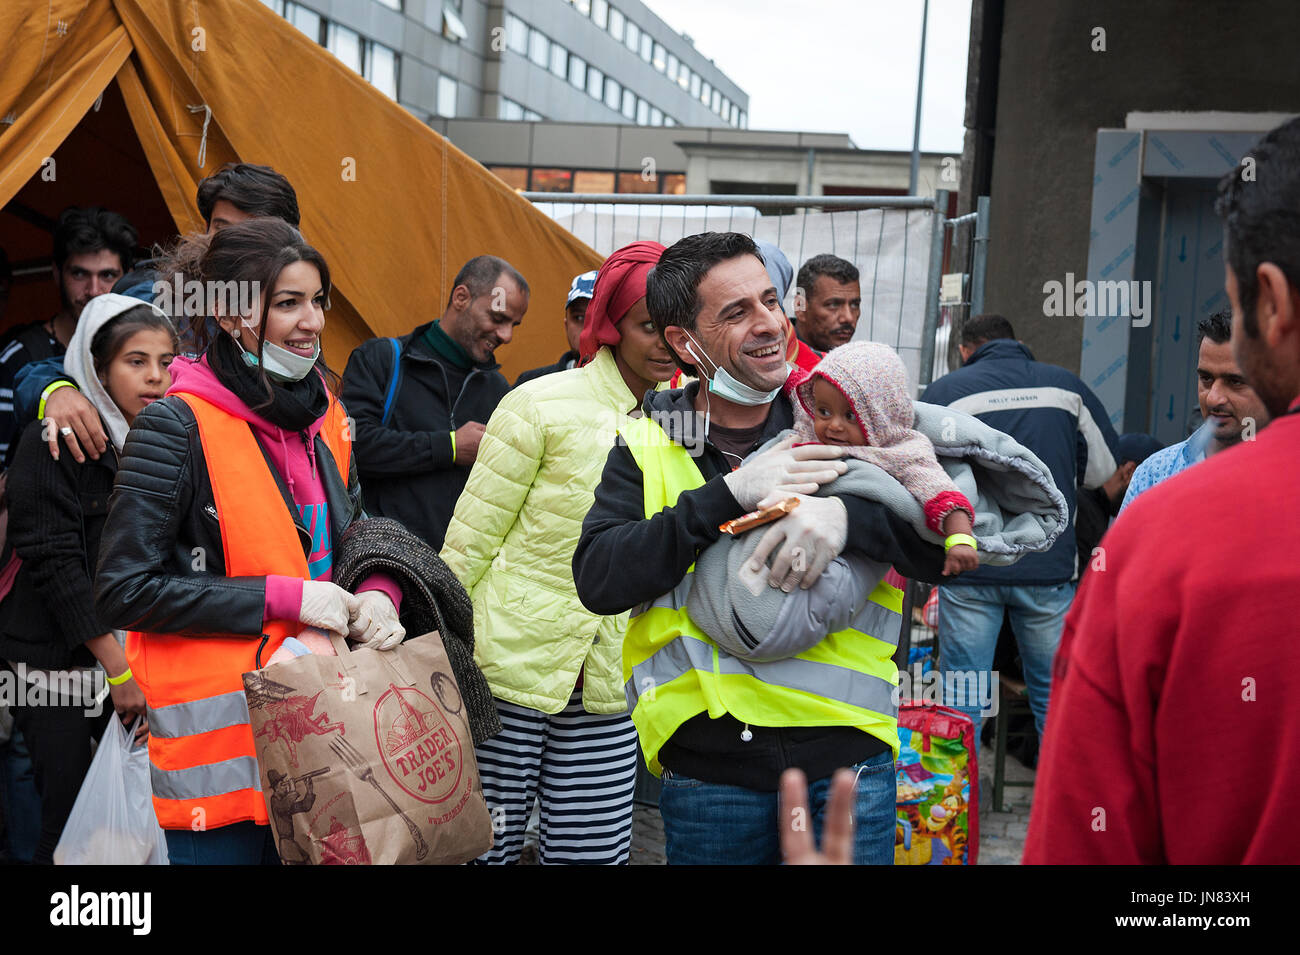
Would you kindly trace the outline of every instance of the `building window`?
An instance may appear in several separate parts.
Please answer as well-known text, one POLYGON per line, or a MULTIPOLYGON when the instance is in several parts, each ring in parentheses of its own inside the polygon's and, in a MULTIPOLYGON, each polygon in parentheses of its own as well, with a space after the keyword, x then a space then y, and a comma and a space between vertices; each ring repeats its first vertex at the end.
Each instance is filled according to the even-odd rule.
POLYGON ((296 3, 286 2, 285 15, 286 19, 314 42, 321 43, 322 19, 319 14, 296 3))
POLYGON ((528 55, 528 26, 520 19, 508 13, 506 19, 506 26, 507 48, 512 51, 521 55, 528 55))
POLYGON ((737 105, 733 103, 730 109, 730 123, 734 126, 739 126, 739 110, 737 105))
POLYGON ((663 118, 663 125, 666 127, 670 127, 678 125, 677 121, 670 116, 666 115, 663 118))
POLYGON ((654 44, 651 36, 643 30, 641 34, 640 43, 640 55, 643 60, 649 64, 652 60, 652 48, 654 44))
POLYGON ((550 71, 554 74, 562 78, 567 77, 568 63, 568 51, 557 43, 552 43, 550 49, 550 71))
POLYGON ((531 190, 538 192, 572 192, 573 171, 566 169, 553 169, 533 168, 531 172, 531 190))
POLYGON ((662 111, 656 107, 651 106, 649 113, 650 126, 662 126, 664 117, 662 111))
POLYGON ((621 11, 616 8, 610 8, 608 30, 612 37, 617 41, 622 42, 624 37, 624 32, 626 23, 626 19, 621 11))
POLYGON ((701 78, 698 73, 692 72, 690 76, 690 83, 689 92, 691 96, 698 99, 700 95, 701 87, 701 78))
POLYGON ((617 174, 618 193, 658 193, 658 184, 657 178, 645 179, 640 172, 621 172, 617 174))
POLYGON ((728 117, 730 104, 728 99, 724 96, 721 99, 719 114, 725 121, 728 117))
POLYGON ((711 94, 710 107, 715 113, 719 113, 721 102, 721 93, 716 89, 712 89, 711 94))
POLYGON ((570 0, 578 11, 580 13, 584 16, 589 16, 591 12, 591 0, 570 0))
POLYGON ((700 95, 700 100, 707 108, 712 94, 712 86, 706 81, 702 84, 702 89, 700 95))
POLYGON ((652 62, 655 68, 661 72, 665 72, 667 63, 665 49, 659 42, 655 41, 652 46, 653 50, 652 62))
POLYGON ((741 111, 739 115, 739 127, 743 129, 747 129, 747 115, 745 111, 741 111))
POLYGON ((629 89, 625 88, 622 90, 621 109, 623 116, 630 120, 635 120, 637 99, 634 93, 629 89))
POLYGON ((398 82, 398 58, 395 51, 374 41, 370 41, 366 69, 366 77, 374 86, 394 100, 397 100, 398 82))
POLYGON ((451 77, 440 75, 437 82, 437 111, 440 116, 451 118, 456 117, 457 97, 457 84, 455 79, 451 77))
POLYGON ((569 69, 568 74, 569 82, 575 87, 579 89, 584 89, 586 84, 586 65, 584 60, 575 54, 571 54, 569 58, 569 69))
POLYGON ((626 30, 624 38, 625 46, 631 51, 636 53, 639 47, 641 33, 637 25, 630 20, 626 20, 626 30))
POLYGON ((643 99, 638 99, 636 113, 636 123, 639 125, 648 125, 649 119, 649 104, 643 99))
POLYGON ((528 176, 528 169, 524 167, 496 166, 488 166, 489 171, 501 178, 510 188, 522 191, 527 190, 528 176))
POLYGON ((587 193, 606 194, 615 192, 615 173, 606 171, 578 171, 574 174, 573 189, 574 193, 587 193))
POLYGON ((458 15, 458 10, 449 3, 445 3, 442 12, 442 36, 453 43, 458 43, 462 40, 467 39, 469 35, 467 29, 458 15))
POLYGON ((524 109, 523 119, 526 121, 540 121, 544 118, 540 114, 530 109, 524 109))
POLYGON ((502 120, 511 120, 509 121, 522 120, 524 117, 524 111, 522 106, 507 98, 503 97, 499 100, 498 113, 498 118, 502 120))
POLYGON ((592 7, 592 18, 596 25, 602 29, 607 29, 610 9, 608 0, 594 0, 592 7))
POLYGON ((688 90, 693 74, 684 62, 680 66, 678 78, 678 84, 684 90, 688 90))
POLYGON ((377 0, 383 5, 389 8, 400 12, 402 9, 402 4, 401 0, 377 0))
POLYGON ((531 29, 529 40, 529 58, 535 64, 544 68, 548 66, 550 43, 546 36, 535 29, 531 29))
POLYGON ((602 72, 593 66, 588 68, 587 77, 587 91, 589 95, 598 100, 601 100, 603 96, 603 88, 604 76, 602 72))
POLYGON ((621 85, 611 77, 606 77, 605 81, 604 98, 605 105, 612 110, 618 111, 620 107, 620 98, 622 91, 621 85))
POLYGON ((263 4, 269 8, 274 12, 278 14, 282 14, 282 0, 262 0, 263 4))
POLYGON ((334 22, 329 22, 328 27, 327 48, 340 60, 355 72, 362 73, 362 41, 360 35, 353 31, 334 22))
POLYGON ((686 178, 684 174, 667 174, 659 176, 662 182, 662 190, 664 194, 682 195, 686 194, 686 178))

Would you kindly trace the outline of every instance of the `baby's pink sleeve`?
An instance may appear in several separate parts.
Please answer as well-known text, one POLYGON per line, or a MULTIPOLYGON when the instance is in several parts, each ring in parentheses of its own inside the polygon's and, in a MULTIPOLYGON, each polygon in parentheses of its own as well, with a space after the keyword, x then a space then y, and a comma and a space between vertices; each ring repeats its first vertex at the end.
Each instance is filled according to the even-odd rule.
POLYGON ((927 527, 938 533, 942 533, 943 522, 950 513, 955 510, 963 510, 967 512, 973 523, 975 518, 973 507, 966 496, 959 491, 943 491, 933 497, 924 504, 927 527))

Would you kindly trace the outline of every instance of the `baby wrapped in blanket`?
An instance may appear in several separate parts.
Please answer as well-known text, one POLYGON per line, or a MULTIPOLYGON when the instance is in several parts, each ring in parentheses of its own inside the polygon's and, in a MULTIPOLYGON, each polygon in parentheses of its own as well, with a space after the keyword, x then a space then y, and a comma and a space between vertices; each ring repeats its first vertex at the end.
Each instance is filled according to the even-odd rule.
MULTIPOLYGON (((978 567, 978 552, 988 564, 1007 565, 1027 553, 1047 550, 1067 525, 1069 511, 1046 466, 1025 447, 967 414, 910 400, 902 361, 890 347, 876 343, 853 342, 830 351, 809 375, 793 375, 787 384, 795 409, 795 427, 757 450, 756 454, 793 434, 796 441, 843 445, 848 472, 817 491, 819 496, 853 494, 881 502, 912 523, 920 536, 946 549, 945 575, 978 567)), ((764 661, 794 656, 819 642, 827 634, 846 628, 863 611, 889 567, 850 550, 833 561, 812 588, 787 594, 774 588, 750 586, 759 568, 746 567, 767 527, 716 542, 699 555, 687 606, 692 619, 724 649, 743 660, 764 661)))

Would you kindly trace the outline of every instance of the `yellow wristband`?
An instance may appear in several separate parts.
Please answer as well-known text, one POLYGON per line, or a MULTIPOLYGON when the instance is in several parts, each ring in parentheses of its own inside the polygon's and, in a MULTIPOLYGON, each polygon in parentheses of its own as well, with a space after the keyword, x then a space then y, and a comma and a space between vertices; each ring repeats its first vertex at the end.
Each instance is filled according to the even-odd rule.
POLYGON ((961 533, 957 533, 948 536, 945 540, 944 545, 945 553, 947 553, 952 547, 965 544, 977 550, 977 543, 975 538, 970 535, 961 533))
POLYGON ((107 682, 112 685, 120 685, 131 679, 133 675, 129 666, 124 672, 116 677, 108 676, 107 678, 107 682))
POLYGON ((456 444, 455 431, 451 431, 450 436, 452 451, 453 459, 453 463, 455 463, 456 455, 456 444))
POLYGON ((60 379, 52 383, 42 392, 38 408, 37 420, 43 420, 45 417, 45 410, 47 399, 52 395, 54 391, 62 387, 76 387, 74 382, 60 379))

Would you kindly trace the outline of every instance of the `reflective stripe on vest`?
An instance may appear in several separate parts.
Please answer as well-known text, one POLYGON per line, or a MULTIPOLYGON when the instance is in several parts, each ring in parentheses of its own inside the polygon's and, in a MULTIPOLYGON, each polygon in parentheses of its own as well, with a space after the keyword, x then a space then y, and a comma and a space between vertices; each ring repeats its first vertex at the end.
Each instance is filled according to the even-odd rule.
MULTIPOLYGON (((883 582, 874 589, 865 606, 846 629, 830 634, 815 646, 791 658, 754 664, 729 655, 696 626, 685 607, 694 572, 693 565, 673 590, 635 608, 624 643, 625 694, 649 769, 659 774, 658 751, 683 722, 705 711, 714 719, 726 713, 743 722, 767 726, 855 726, 898 749, 895 651, 902 624, 902 592, 883 582)), ((676 503, 679 493, 702 486, 705 480, 685 448, 673 442, 655 422, 644 418, 631 420, 620 432, 643 473, 644 509, 647 518, 676 503)))
MULTIPOLYGON (((134 632, 128 634, 127 658, 147 700, 150 725, 149 751, 155 812, 164 829, 188 829, 200 819, 206 829, 246 821, 268 824, 241 674, 263 667, 285 638, 298 633, 302 625, 292 621, 265 621, 262 633, 191 636, 134 632)), ((227 577, 296 576, 306 580, 311 577, 295 522, 248 423, 194 394, 176 393, 194 412, 217 514, 227 577)), ((346 487, 351 458, 350 435, 341 405, 332 396, 320 432, 346 487)))

